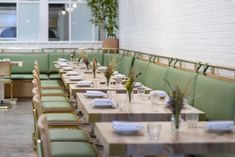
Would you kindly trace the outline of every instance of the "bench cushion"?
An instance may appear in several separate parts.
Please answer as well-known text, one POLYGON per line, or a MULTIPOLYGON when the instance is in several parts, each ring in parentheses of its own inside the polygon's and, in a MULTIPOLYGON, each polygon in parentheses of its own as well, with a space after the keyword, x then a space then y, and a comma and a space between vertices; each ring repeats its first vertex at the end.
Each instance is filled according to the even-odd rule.
POLYGON ((150 63, 147 70, 146 75, 145 81, 144 84, 145 85, 151 88, 151 89, 158 90, 164 90, 165 88, 165 86, 166 82, 164 81, 166 77, 166 74, 168 70, 168 67, 161 66, 153 63, 150 63))
MULTIPOLYGON (((33 75, 31 74, 12 74, 11 76, 13 80, 32 80, 33 79, 33 75)), ((43 80, 48 80, 49 78, 47 74, 40 74, 40 79, 43 80)))
POLYGON ((89 61, 92 62, 95 57, 97 61, 97 62, 101 64, 102 66, 103 62, 103 53, 99 52, 95 52, 91 51, 93 52, 87 52, 86 54, 89 61))
POLYGON ((195 96, 194 106, 199 109, 205 112, 208 120, 233 120, 235 112, 235 83, 228 82, 211 78, 201 75, 199 75, 196 81, 195 96))
POLYGON ((59 74, 49 74, 49 79, 56 80, 61 79, 59 74))
POLYGON ((19 67, 15 66, 12 67, 12 73, 15 74, 31 74, 34 67, 34 63, 36 59, 39 63, 40 72, 43 73, 47 73, 48 71, 48 54, 39 53, 37 54, 27 53, 29 54, 0 54, 0 59, 8 58, 13 61, 23 61, 24 63, 23 67, 19 67))
POLYGON ((104 56, 103 61, 103 65, 106 66, 113 60, 111 59, 115 59, 116 63, 116 69, 118 69, 119 64, 122 58, 122 55, 118 54, 108 53, 104 53, 104 54, 103 58, 104 56))
POLYGON ((166 81, 168 82, 165 87, 165 91, 170 92, 171 89, 169 88, 175 88, 177 84, 181 90, 185 90, 183 89, 188 88, 187 95, 188 104, 193 105, 195 93, 195 82, 198 75, 198 73, 190 72, 182 70, 177 69, 172 67, 171 66, 167 72, 166 77, 166 81), (172 87, 169 87, 170 86, 172 87))
POLYGON ((144 83, 147 76, 146 73, 147 73, 150 62, 141 60, 139 59, 135 59, 134 66, 136 73, 137 76, 140 72, 141 74, 142 75, 138 76, 139 77, 135 80, 142 83, 144 83))
POLYGON ((126 75, 127 76, 128 76, 131 64, 134 58, 133 56, 123 56, 120 61, 119 64, 118 69, 117 70, 121 73, 126 75))

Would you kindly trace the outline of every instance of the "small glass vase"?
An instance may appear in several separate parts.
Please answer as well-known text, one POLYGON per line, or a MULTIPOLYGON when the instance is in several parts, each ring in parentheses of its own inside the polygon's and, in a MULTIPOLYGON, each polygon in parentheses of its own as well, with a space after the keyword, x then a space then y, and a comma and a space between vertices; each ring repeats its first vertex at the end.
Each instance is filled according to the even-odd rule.
POLYGON ((131 92, 127 92, 127 100, 130 104, 131 103, 134 101, 134 95, 132 90, 131 92))
POLYGON ((110 87, 110 78, 106 78, 106 82, 107 88, 110 87))
POLYGON ((177 115, 179 116, 172 114, 171 119, 171 128, 172 132, 178 132, 182 129, 183 123, 183 119, 181 118, 181 114, 177 115))
POLYGON ((93 77, 95 80, 96 76, 96 70, 91 71, 93 72, 93 77))

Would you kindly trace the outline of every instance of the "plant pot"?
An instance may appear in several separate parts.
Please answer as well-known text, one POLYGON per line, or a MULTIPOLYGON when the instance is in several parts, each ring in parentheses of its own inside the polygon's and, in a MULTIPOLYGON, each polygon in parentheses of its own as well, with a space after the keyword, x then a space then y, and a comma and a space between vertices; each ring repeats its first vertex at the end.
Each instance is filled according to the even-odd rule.
POLYGON ((119 39, 113 38, 106 38, 108 39, 104 39, 103 42, 103 48, 104 48, 111 49, 109 48, 118 49, 119 47, 119 39))

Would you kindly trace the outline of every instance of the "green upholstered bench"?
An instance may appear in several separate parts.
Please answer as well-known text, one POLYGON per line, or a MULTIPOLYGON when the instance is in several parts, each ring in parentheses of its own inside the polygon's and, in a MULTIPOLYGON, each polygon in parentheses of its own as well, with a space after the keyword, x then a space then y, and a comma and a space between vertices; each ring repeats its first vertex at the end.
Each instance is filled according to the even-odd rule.
POLYGON ((126 75, 127 76, 128 76, 130 68, 134 58, 133 56, 123 56, 120 60, 118 64, 117 71, 119 71, 121 73, 126 75))
POLYGON ((194 104, 195 107, 205 112, 208 120, 234 120, 235 110, 235 83, 219 80, 204 76, 205 75, 199 75, 196 80, 194 104))
POLYGON ((194 101, 195 89, 195 84, 198 74, 199 73, 185 71, 185 70, 178 69, 171 67, 170 66, 166 74, 166 81, 165 90, 166 92, 170 92, 171 88, 173 88, 177 86, 178 85, 181 90, 185 90, 183 89, 187 88, 187 99, 189 104, 193 106, 194 101))
POLYGON ((141 60, 139 59, 135 59, 134 64, 134 68, 137 76, 140 72, 142 74, 138 76, 136 80, 137 81, 143 83, 145 82, 147 75, 146 76, 149 66, 150 62, 141 60))

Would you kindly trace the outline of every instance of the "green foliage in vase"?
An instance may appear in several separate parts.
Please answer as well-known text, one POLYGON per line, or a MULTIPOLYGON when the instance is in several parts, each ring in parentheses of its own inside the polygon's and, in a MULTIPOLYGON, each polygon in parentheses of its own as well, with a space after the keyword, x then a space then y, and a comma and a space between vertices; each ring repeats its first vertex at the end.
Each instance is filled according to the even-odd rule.
POLYGON ((127 81, 125 85, 125 89, 126 88, 129 100, 129 102, 131 102, 131 98, 132 100, 131 95, 134 88, 134 84, 136 77, 135 71, 133 67, 132 66, 129 72, 127 81))
POLYGON ((96 75, 97 63, 97 59, 95 57, 92 62, 92 68, 93 76, 95 79, 96 75))
POLYGON ((106 78, 107 85, 109 85, 110 79, 114 71, 116 66, 116 62, 114 58, 113 58, 110 64, 107 65, 107 68, 104 74, 106 78))
POLYGON ((116 32, 118 28, 117 22, 118 12, 118 1, 116 0, 87 0, 88 7, 91 9, 92 17, 91 22, 96 26, 100 27, 104 27, 104 29, 107 33, 107 36, 110 38, 115 38, 116 36, 116 32))

